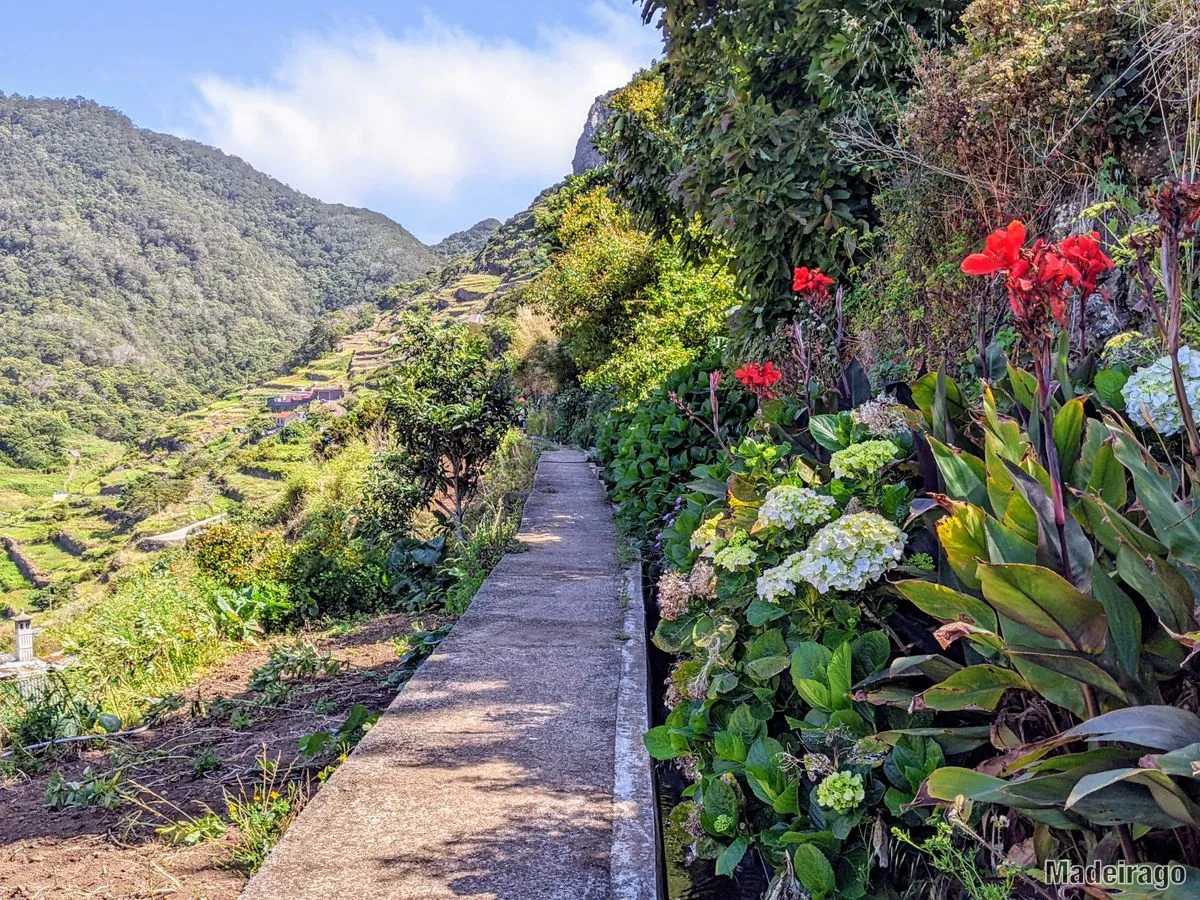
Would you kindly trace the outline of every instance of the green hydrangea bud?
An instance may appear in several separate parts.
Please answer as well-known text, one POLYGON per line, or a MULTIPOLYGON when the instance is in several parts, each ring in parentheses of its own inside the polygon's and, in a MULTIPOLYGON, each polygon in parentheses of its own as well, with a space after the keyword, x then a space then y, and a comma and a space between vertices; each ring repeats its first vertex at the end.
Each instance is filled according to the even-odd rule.
POLYGON ((827 776, 817 787, 817 801, 820 806, 844 814, 858 806, 865 798, 865 791, 862 776, 851 772, 839 771, 827 776))
POLYGON ((720 814, 713 820, 713 826, 715 831, 722 834, 727 832, 734 827, 734 820, 732 816, 728 814, 720 814))
POLYGON ((926 553, 917 553, 910 556, 908 561, 911 566, 927 572, 933 571, 935 567, 935 562, 931 555, 926 553))

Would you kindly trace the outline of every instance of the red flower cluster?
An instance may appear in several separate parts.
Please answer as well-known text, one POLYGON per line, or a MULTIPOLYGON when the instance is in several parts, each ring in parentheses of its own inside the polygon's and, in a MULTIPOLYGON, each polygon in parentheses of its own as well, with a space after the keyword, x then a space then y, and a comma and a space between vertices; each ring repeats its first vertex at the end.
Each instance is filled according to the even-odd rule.
POLYGON ((1101 248, 1096 234, 1072 236, 1059 243, 1051 244, 1040 238, 1030 247, 1025 247, 1027 232, 1024 223, 1014 221, 1005 229, 998 230, 988 237, 984 252, 969 255, 961 264, 962 272, 971 275, 991 275, 1002 271, 1005 275, 1010 305, 1021 333, 1030 340, 1050 335, 1049 316, 1061 326, 1066 326, 1067 301, 1074 290, 1083 289, 1085 297, 1094 291, 1099 275, 1114 265, 1101 248))
POLYGON ((771 362, 765 363, 747 363, 734 372, 735 376, 744 387, 756 394, 760 403, 776 398, 772 387, 782 379, 782 374, 771 362))
POLYGON ((820 305, 829 299, 828 288, 834 284, 834 280, 823 273, 819 268, 797 267, 793 273, 793 292, 807 295, 815 304, 820 305))

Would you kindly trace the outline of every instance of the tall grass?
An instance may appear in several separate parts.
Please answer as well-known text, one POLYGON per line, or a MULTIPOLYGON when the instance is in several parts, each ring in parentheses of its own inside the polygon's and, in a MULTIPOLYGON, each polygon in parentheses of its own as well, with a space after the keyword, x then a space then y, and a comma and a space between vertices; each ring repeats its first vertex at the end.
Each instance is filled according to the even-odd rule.
POLYGON ((69 672, 72 683, 105 711, 119 716, 126 722, 137 721, 147 704, 191 684, 199 668, 219 662, 239 646, 221 635, 213 623, 211 597, 216 586, 199 574, 186 554, 178 550, 159 558, 154 564, 135 569, 116 584, 115 588, 80 614, 64 621, 47 631, 48 642, 59 644, 76 662, 69 672))

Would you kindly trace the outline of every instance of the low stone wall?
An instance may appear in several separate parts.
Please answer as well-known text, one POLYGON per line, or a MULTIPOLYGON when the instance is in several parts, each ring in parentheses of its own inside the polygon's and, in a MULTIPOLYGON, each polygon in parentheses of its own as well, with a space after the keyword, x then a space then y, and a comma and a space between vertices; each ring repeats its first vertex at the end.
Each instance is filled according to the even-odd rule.
POLYGON ((19 542, 9 536, 0 536, 0 541, 3 545, 9 557, 24 577, 39 589, 48 587, 51 583, 50 579, 40 571, 32 561, 24 555, 19 542))

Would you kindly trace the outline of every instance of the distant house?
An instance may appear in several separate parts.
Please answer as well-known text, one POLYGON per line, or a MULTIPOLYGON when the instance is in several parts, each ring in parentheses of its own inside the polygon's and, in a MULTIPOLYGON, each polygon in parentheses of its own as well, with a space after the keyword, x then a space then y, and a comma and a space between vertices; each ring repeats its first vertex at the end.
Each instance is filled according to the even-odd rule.
POLYGON ((303 411, 299 411, 291 410, 272 414, 271 419, 271 426, 263 434, 267 436, 275 434, 279 432, 285 427, 290 424, 307 421, 307 413, 303 411))
POLYGON ((339 386, 323 386, 304 391, 294 392, 280 395, 267 400, 267 405, 270 410, 275 413, 290 411, 309 404, 315 400, 321 402, 326 402, 340 399, 345 396, 345 390, 339 386))

